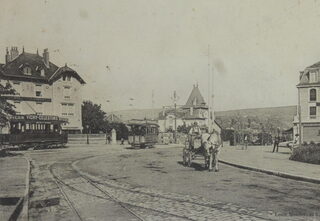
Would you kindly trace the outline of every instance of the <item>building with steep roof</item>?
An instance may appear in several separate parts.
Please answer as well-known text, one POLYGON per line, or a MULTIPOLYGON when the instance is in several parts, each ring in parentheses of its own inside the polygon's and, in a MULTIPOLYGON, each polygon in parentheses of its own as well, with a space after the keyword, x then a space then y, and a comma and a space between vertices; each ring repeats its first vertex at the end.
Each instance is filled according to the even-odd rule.
MULTIPOLYGON (((175 126, 177 127, 184 125, 188 127, 196 123, 201 127, 209 127, 209 109, 199 89, 198 85, 193 85, 193 88, 191 92, 185 105, 181 106, 175 111, 174 108, 164 108, 162 112, 159 114, 159 118, 158 123, 160 127, 160 131, 165 132, 169 130, 174 130, 175 126)), ((221 133, 221 127, 213 120, 213 128, 221 133)))
MULTIPOLYGON (((312 141, 316 142, 320 142, 320 61, 308 67, 303 71, 300 72, 299 82, 297 85, 298 90, 300 107, 301 111, 301 142, 308 142, 312 141)), ((294 119, 294 127, 293 131, 294 135, 299 134, 299 111, 297 111, 298 115, 294 119)))
POLYGON ((14 104, 17 114, 57 115, 68 119, 68 123, 65 123, 61 128, 68 133, 78 133, 82 131, 81 105, 82 103, 81 89, 85 82, 77 72, 66 65, 61 68, 49 61, 49 52, 46 48, 41 57, 38 52, 34 54, 25 52, 19 53, 18 47, 12 47, 10 51, 7 48, 5 58, 5 64, 0 65, 0 79, 2 83, 9 81, 16 91, 15 95, 2 96, 14 104))

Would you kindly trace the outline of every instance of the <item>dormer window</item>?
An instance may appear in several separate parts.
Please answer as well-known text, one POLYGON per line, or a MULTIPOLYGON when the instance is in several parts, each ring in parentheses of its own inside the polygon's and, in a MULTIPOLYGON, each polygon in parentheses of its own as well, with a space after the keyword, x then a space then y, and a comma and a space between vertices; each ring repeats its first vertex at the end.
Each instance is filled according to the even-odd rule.
POLYGON ((311 83, 315 83, 319 81, 319 71, 317 70, 312 70, 314 71, 310 72, 309 82, 311 83))
POLYGON ((26 75, 31 75, 31 68, 27 66, 23 68, 23 73, 26 75))

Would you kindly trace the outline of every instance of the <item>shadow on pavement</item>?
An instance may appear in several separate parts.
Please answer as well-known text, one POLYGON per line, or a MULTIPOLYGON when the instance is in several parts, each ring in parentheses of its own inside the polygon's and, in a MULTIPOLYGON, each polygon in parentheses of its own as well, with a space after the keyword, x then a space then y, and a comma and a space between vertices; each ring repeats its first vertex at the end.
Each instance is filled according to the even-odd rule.
MULTIPOLYGON (((209 169, 205 168, 203 164, 192 162, 190 167, 195 169, 197 171, 205 171, 209 169)), ((184 166, 182 161, 178 161, 177 163, 183 166, 184 166)))
POLYGON ((13 153, 7 150, 1 150, 0 153, 0 158, 5 157, 11 157, 20 156, 23 154, 19 153, 13 153))

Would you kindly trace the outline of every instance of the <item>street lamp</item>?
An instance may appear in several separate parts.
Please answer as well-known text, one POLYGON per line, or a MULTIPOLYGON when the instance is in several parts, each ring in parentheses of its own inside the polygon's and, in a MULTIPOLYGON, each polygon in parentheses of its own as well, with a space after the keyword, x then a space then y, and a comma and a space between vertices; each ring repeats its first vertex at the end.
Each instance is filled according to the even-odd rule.
POLYGON ((89 125, 86 125, 87 133, 87 144, 89 144, 89 125))

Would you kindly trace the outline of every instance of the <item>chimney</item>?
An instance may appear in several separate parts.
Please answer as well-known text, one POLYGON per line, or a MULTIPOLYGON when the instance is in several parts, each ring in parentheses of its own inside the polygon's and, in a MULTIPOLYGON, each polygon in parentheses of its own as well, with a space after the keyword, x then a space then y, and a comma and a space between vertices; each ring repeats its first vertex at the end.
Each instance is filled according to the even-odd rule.
POLYGON ((8 46, 6 49, 5 62, 6 64, 10 62, 11 61, 11 57, 9 53, 8 46))
POLYGON ((49 53, 47 47, 46 49, 44 49, 43 56, 44 64, 47 65, 45 66, 49 68, 49 53))
POLYGON ((11 55, 11 60, 9 61, 11 61, 18 57, 19 55, 18 47, 11 47, 11 53, 10 51, 11 55))

